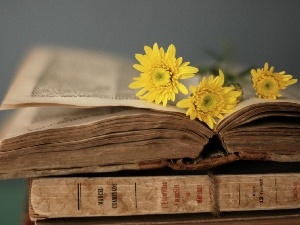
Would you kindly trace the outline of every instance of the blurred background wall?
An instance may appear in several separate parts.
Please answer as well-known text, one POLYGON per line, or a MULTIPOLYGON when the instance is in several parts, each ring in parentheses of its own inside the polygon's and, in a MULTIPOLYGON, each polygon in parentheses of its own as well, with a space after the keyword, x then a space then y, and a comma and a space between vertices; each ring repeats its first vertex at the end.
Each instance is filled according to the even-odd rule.
MULTIPOLYGON (((243 65, 254 65, 261 68, 265 62, 275 66, 275 70, 280 71, 284 70, 300 79, 299 69, 300 49, 300 1, 296 0, 225 0, 160 0, 102 0, 94 1, 86 0, 82 1, 56 0, 47 1, 43 0, 0 0, 0 95, 1 101, 26 50, 35 45, 42 44, 109 51, 113 53, 133 58, 135 53, 143 53, 143 45, 152 45, 156 42, 166 48, 172 43, 177 47, 177 56, 182 56, 185 61, 189 61, 194 64, 211 59, 202 49, 210 49, 217 52, 221 50, 223 43, 230 43, 234 53, 236 63, 243 65)), ((27 180, 0 180, 0 224, 20 224, 27 194, 27 180)), ((10 112, 0 112, 0 120, 2 124, 10 112)))

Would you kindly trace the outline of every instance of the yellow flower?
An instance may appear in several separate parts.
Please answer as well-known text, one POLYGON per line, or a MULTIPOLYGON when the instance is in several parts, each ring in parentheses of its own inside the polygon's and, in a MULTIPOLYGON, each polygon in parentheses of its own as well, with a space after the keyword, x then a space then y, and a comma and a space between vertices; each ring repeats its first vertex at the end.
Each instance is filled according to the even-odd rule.
POLYGON ((192 121, 196 118, 204 122, 212 129, 216 123, 215 117, 219 118, 219 119, 223 118, 223 114, 227 113, 232 112, 234 108, 238 102, 238 98, 241 96, 242 92, 241 90, 235 90, 234 86, 227 87, 223 87, 224 81, 224 76, 223 72, 219 69, 219 76, 215 77, 212 74, 208 79, 204 77, 197 87, 193 86, 189 87, 192 94, 189 98, 181 100, 177 103, 177 107, 182 108, 188 108, 186 114, 192 121))
POLYGON ((253 86, 256 92, 256 94, 259 98, 276 99, 276 98, 281 96, 280 92, 279 94, 280 89, 284 89, 288 86, 293 84, 297 82, 297 79, 292 79, 292 75, 285 75, 285 71, 279 72, 274 72, 274 68, 273 66, 269 69, 268 63, 264 63, 264 68, 255 70, 253 68, 251 71, 252 76, 253 86))
POLYGON ((193 77, 198 71, 197 67, 188 66, 190 62, 182 62, 182 57, 175 59, 176 49, 172 43, 168 48, 166 53, 163 48, 159 48, 157 43, 155 43, 152 48, 148 46, 144 47, 146 55, 138 54, 134 55, 140 64, 135 64, 133 65, 135 69, 141 72, 139 77, 134 78, 135 81, 128 86, 133 89, 142 89, 135 95, 138 97, 145 100, 159 104, 162 102, 163 106, 166 106, 168 100, 175 101, 175 96, 179 91, 184 94, 188 93, 187 88, 183 84, 179 82, 182 79, 193 77))

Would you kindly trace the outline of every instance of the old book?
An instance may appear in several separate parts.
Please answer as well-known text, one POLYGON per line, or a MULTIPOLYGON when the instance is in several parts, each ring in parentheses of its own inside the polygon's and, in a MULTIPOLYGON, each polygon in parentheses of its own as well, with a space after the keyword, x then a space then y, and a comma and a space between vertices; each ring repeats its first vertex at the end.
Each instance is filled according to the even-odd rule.
POLYGON ((29 210, 31 218, 35 220, 49 218, 74 217, 117 216, 160 214, 203 213, 211 212, 216 215, 222 212, 295 209, 300 208, 300 200, 299 196, 300 190, 300 173, 281 173, 279 174, 212 175, 159 176, 113 177, 68 177, 34 178, 31 181, 29 199, 29 210))
MULTIPOLYGON (((190 121, 183 110, 171 105, 163 106, 136 99, 135 92, 128 87, 136 73, 132 68, 132 62, 125 59, 103 53, 55 48, 37 48, 30 52, 25 58, 2 104, 1 109, 15 109, 16 113, 1 131, 0 140, 0 178, 30 177, 79 173, 103 172, 130 169, 134 170, 165 167, 182 170, 207 169, 233 161, 244 160, 267 160, 285 162, 300 162, 300 101, 299 86, 295 86, 283 91, 283 97, 276 100, 264 100, 256 98, 250 83, 243 85, 244 93, 243 99, 238 105, 235 112, 220 120, 213 131, 207 125, 197 120, 190 121)), ((200 79, 197 75, 193 83, 200 79)))

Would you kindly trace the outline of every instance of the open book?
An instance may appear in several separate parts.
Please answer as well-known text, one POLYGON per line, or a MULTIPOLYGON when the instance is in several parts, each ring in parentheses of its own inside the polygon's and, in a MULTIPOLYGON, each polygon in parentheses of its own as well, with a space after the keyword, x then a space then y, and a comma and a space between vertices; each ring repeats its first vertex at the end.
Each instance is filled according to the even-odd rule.
MULTIPOLYGON (((0 178, 29 177, 90 172, 102 172, 129 169, 142 169, 164 167, 170 167, 174 169, 204 169, 239 160, 269 160, 287 162, 300 160, 300 101, 299 86, 294 85, 283 92, 283 97, 276 100, 264 100, 256 98, 250 83, 243 85, 244 93, 243 99, 236 108, 235 112, 220 120, 213 131, 207 125, 197 120, 190 120, 183 110, 170 105, 166 107, 136 99, 134 90, 127 88, 137 73, 132 67, 132 62, 106 53, 54 48, 36 48, 26 56, 1 106, 2 109, 14 109, 15 114, 1 131, 0 144, 0 178)), ((197 75, 193 81, 199 83, 197 75)))

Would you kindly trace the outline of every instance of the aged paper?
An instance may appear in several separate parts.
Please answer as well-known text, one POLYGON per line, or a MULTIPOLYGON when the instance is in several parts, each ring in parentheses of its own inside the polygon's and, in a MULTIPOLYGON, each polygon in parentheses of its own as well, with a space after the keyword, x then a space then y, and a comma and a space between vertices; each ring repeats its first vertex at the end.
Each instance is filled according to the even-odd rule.
POLYGON ((171 111, 181 111, 183 110, 170 106, 166 107, 145 101, 141 101, 136 98, 136 90, 133 90, 128 87, 135 77, 139 75, 137 71, 133 68, 133 62, 106 53, 89 51, 51 48, 36 48, 29 53, 17 73, 16 78, 10 88, 2 104, 1 109, 17 108, 27 106, 60 105, 64 106, 87 107, 112 106, 128 106, 142 108, 150 108, 171 111))
MULTIPOLYGON (((127 106, 141 108, 149 108, 157 110, 178 112, 185 113, 185 110, 174 107, 177 101, 189 97, 179 93, 175 102, 169 101, 167 107, 144 101, 137 99, 135 95, 137 91, 133 90, 128 87, 135 77, 140 75, 132 66, 136 62, 103 52, 74 49, 69 49, 45 47, 40 47, 32 50, 25 58, 16 75, 16 77, 3 101, 0 109, 7 109, 31 106, 43 106, 56 105, 74 107, 92 107, 115 106, 127 106)), ((235 111, 251 105, 267 102, 275 102, 271 100, 260 99, 256 97, 250 78, 241 83, 243 90, 243 101, 238 104, 235 111)), ((284 96, 276 100, 276 102, 291 102, 300 103, 299 85, 295 84, 282 92, 284 96)), ((194 78, 180 81, 188 87, 192 85, 197 86, 202 77, 197 75, 194 78)))

